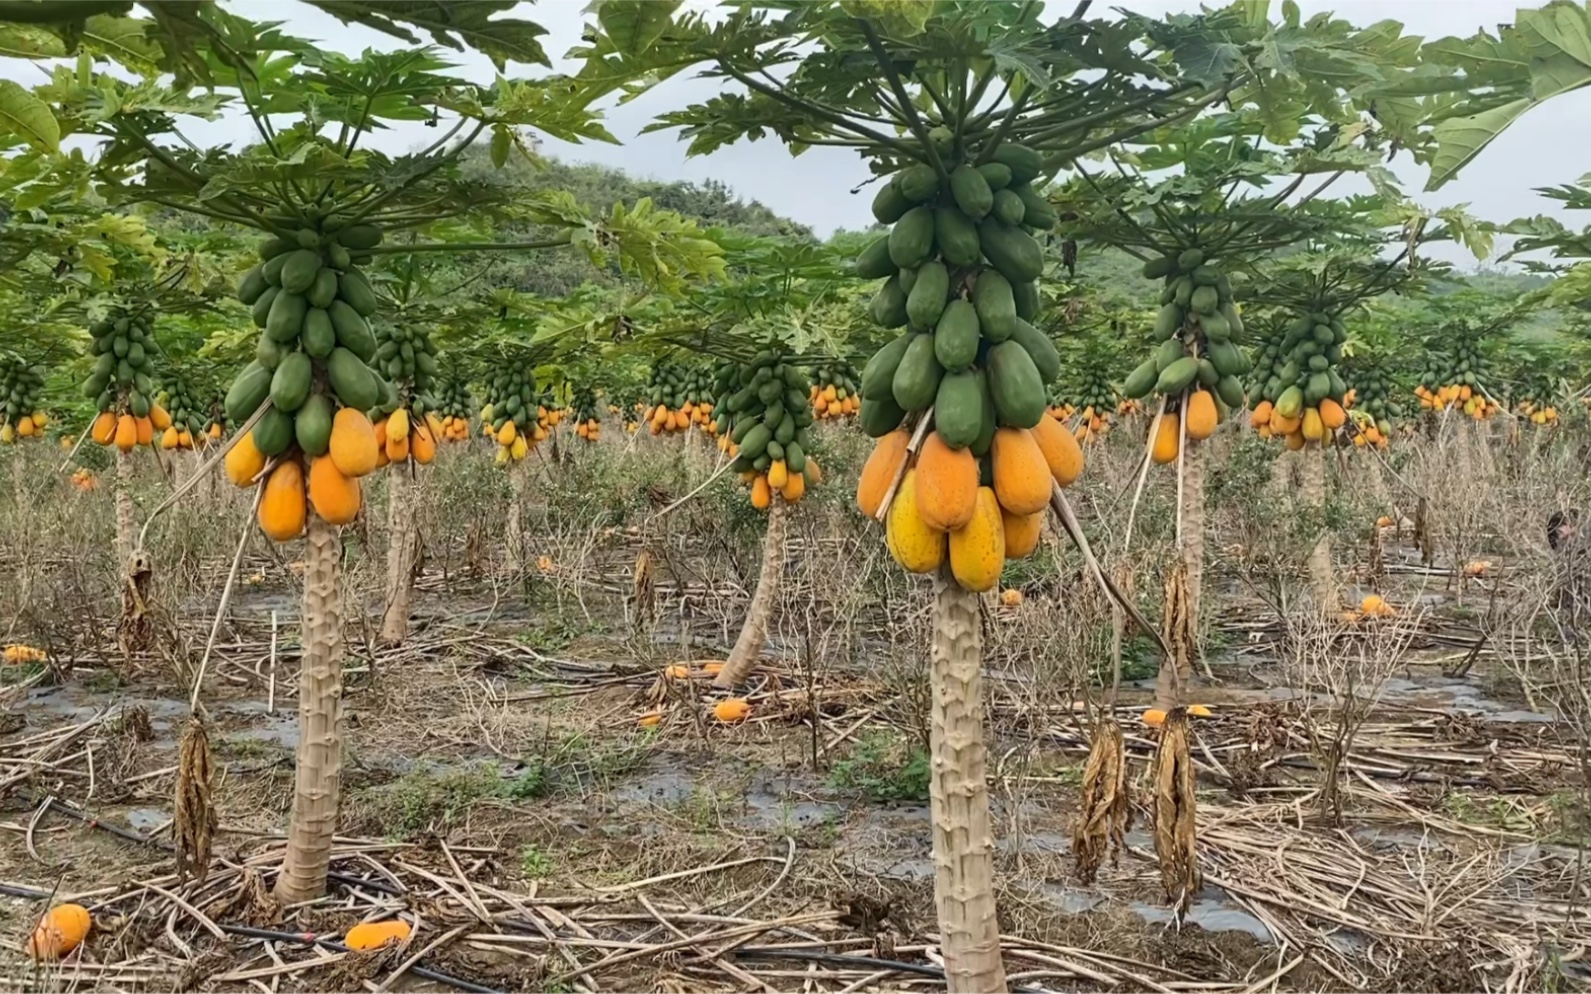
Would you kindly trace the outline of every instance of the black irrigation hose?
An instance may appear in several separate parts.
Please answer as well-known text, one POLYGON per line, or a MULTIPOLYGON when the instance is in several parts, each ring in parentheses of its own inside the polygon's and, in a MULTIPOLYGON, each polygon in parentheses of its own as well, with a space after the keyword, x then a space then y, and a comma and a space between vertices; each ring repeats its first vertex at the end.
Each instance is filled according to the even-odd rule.
MULTIPOLYGON (((49 808, 79 820, 89 827, 103 830, 124 840, 174 853, 175 845, 99 819, 68 801, 53 797, 49 799, 49 808)), ((406 891, 379 880, 328 870, 327 879, 349 886, 356 886, 392 896, 406 896, 406 891)), ((18 795, 31 806, 37 806, 40 802, 23 791, 19 791, 18 795)))

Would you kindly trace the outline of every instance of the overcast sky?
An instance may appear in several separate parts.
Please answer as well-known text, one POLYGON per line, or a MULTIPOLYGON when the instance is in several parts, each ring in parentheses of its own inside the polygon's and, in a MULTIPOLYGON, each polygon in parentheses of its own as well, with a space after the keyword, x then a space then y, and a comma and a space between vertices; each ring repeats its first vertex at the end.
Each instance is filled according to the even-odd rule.
MULTIPOLYGON (((813 149, 794 159, 777 140, 741 143, 702 158, 688 159, 676 132, 638 134, 659 113, 710 97, 722 84, 680 75, 625 106, 608 108, 605 123, 622 145, 546 143, 546 151, 565 160, 596 162, 622 168, 637 176, 662 180, 722 180, 745 199, 753 199, 826 235, 838 228, 870 225, 870 192, 852 196, 847 191, 869 177, 863 163, 849 150, 813 149)), ((1590 89, 1563 97, 1526 115, 1443 189, 1434 194, 1416 193, 1421 202, 1434 207, 1466 202, 1476 215, 1501 222, 1527 214, 1554 213, 1557 205, 1533 193, 1533 188, 1574 181, 1591 165, 1591 133, 1582 124, 1591 118, 1590 89)), ((1467 34, 1511 20, 1518 4, 1494 0, 1298 0, 1306 17, 1327 10, 1360 26, 1389 18, 1403 21, 1407 33, 1429 38, 1467 34)), ((351 54, 367 47, 388 49, 401 42, 375 31, 348 26, 296 0, 226 0, 238 12, 258 20, 284 21, 284 30, 351 54)), ((560 56, 579 42, 585 0, 547 0, 522 7, 523 14, 549 29, 544 44, 560 70, 574 71, 560 56)), ((246 115, 234 114, 224 120, 184 129, 199 144, 252 142, 255 132, 246 115)), ((407 124, 377 138, 375 145, 399 153, 434 139, 435 131, 407 124)), ((1197 0, 1123 0, 1119 5, 1147 14, 1198 10, 1197 0)), ((483 57, 459 54, 459 74, 484 83, 493 79, 494 67, 483 57)), ((1427 176, 1405 153, 1392 164, 1408 191, 1420 191, 1427 176)), ((42 79, 36 67, 0 59, 0 75, 30 85, 42 79)), ((537 68, 511 65, 508 74, 534 74, 537 68)), ((1565 222, 1579 228, 1591 218, 1565 217, 1565 222)), ((709 6, 702 0, 688 0, 693 7, 709 6)))

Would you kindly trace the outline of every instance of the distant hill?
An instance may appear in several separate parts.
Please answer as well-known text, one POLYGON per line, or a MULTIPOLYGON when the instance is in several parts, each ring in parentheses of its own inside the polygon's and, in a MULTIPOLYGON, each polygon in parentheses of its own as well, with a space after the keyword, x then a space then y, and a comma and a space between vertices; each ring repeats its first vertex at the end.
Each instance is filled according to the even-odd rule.
MULTIPOLYGON (((641 198, 650 198, 656 207, 674 211, 697 222, 704 228, 719 227, 754 236, 814 239, 812 229, 779 215, 757 201, 742 201, 728 185, 712 179, 700 184, 682 181, 668 182, 638 179, 621 170, 596 164, 570 163, 547 157, 538 168, 515 156, 503 170, 494 170, 483 151, 467 153, 463 168, 472 178, 518 185, 527 191, 564 190, 597 214, 606 214, 616 202, 632 206, 641 198)), ((503 260, 490 283, 546 296, 563 296, 585 283, 601 280, 583 259, 570 252, 544 253, 503 260)), ((514 235, 535 238, 533 231, 514 235)))

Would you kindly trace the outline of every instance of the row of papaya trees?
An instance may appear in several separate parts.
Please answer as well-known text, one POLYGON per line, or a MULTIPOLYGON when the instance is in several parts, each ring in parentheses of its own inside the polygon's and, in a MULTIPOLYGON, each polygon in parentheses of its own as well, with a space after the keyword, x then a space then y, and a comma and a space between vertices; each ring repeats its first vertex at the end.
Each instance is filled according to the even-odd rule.
MULTIPOLYGON (((837 409, 879 442, 855 489, 896 562, 930 582, 931 790, 939 939, 951 991, 1004 991, 985 768, 979 599, 1054 516, 1122 617, 1148 631, 1165 653, 1155 842, 1169 899, 1183 905, 1199 885, 1182 683, 1196 653, 1203 567, 1205 440, 1239 416, 1301 455, 1300 509, 1319 511, 1326 445, 1391 435, 1392 401, 1367 370, 1360 405, 1349 347, 1367 301, 1417 290, 1438 273, 1420 247, 1447 237, 1485 254, 1489 231, 1459 210, 1425 211, 1406 198, 1385 162, 1409 154, 1441 185, 1548 89, 1535 77, 1552 45, 1572 51, 1579 6, 1524 13, 1497 37, 1424 46, 1391 21, 1365 27, 1246 3, 1163 20, 1030 4, 844 2, 730 7, 710 17, 669 1, 600 0, 569 75, 552 74, 538 26, 499 3, 467 5, 440 22, 411 7, 305 0, 329 15, 403 39, 405 46, 349 58, 213 5, 6 3, 1 25, 49 76, 40 88, 0 85, 6 191, 16 223, 14 299, 51 301, 33 344, 62 359, 86 340, 83 389, 96 417, 86 436, 116 448, 118 562, 137 601, 150 572, 126 484, 139 445, 167 454, 219 433, 156 514, 220 468, 251 495, 259 528, 274 542, 305 541, 297 767, 279 898, 298 903, 325 893, 341 792, 342 674, 339 530, 360 514, 366 477, 387 473, 393 544, 383 638, 406 636, 415 556, 411 483, 442 443, 470 433, 472 377, 481 420, 520 489, 526 457, 571 411, 585 439, 604 422, 593 392, 559 394, 566 367, 596 368, 602 356, 707 354, 712 362, 655 373, 636 428, 711 433, 768 522, 760 584, 719 686, 738 686, 761 657, 790 511, 825 477, 813 454, 813 424, 837 409), (483 145, 493 166, 533 153, 526 136, 611 142, 596 108, 690 71, 722 83, 714 97, 662 116, 698 154, 773 135, 794 153, 830 148, 856 153, 878 225, 848 272, 871 296, 862 314, 813 246, 747 246, 644 202, 594 214, 557 192, 526 195, 463 170, 464 153, 483 145), (1138 259, 1148 308, 1120 392, 1147 415, 1141 475, 1176 474, 1178 557, 1167 565, 1160 625, 1151 625, 1093 555, 1063 490, 1085 470, 1080 438, 1049 416, 1077 310, 1069 305, 1077 271, 1106 250, 1138 259), (573 298, 552 308, 499 288, 468 303, 427 275, 427 260, 478 260, 578 250, 630 291, 618 308, 573 298), (248 359, 225 383, 194 389, 172 373, 175 341, 248 359), (547 71, 480 85, 450 73, 433 43, 547 71), (804 316, 844 311, 862 355, 782 332, 794 302, 804 316), (225 112, 254 122, 255 145, 201 149, 182 129, 225 112), (407 120, 434 125, 434 141, 394 157, 371 146, 371 134, 407 120), (490 369, 449 370, 445 353, 485 334, 499 347, 490 369), (1368 183, 1370 195, 1328 196, 1345 175, 1368 183), (163 244, 153 219, 188 233, 163 244), (480 241, 484 229, 524 236, 480 241)), ((1105 710, 1095 723, 1078 852, 1107 849, 1122 801, 1121 733, 1105 710)), ((1456 341, 1420 384, 1426 410, 1491 411, 1483 357, 1456 341)), ((37 434, 39 372, 11 372, 2 404, 16 435, 37 434)), ((1572 259, 1582 241, 1538 218, 1523 236, 1572 259)), ((1330 549, 1323 536, 1310 559, 1317 607, 1331 609, 1330 549)), ((207 848, 208 832, 176 826, 184 846, 207 848)))

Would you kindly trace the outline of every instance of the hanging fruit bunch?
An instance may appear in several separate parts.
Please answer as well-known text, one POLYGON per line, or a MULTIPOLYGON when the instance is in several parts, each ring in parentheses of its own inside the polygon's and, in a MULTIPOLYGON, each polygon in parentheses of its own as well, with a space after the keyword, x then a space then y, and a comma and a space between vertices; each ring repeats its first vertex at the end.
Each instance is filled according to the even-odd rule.
POLYGON ((1071 429, 1080 442, 1088 443, 1100 438, 1110 429, 1112 413, 1117 403, 1116 392, 1099 361, 1091 359, 1072 367, 1075 377, 1075 381, 1063 388, 1064 406, 1067 413, 1063 420, 1070 421, 1075 414, 1078 422, 1071 429))
POLYGON ((707 426, 713 422, 712 386, 710 374, 704 370, 671 363, 654 365, 648 388, 648 405, 643 412, 652 434, 686 432, 693 425, 707 426))
POLYGON ((1405 415, 1403 404, 1397 398, 1401 395, 1384 364, 1357 355, 1345 363, 1343 372, 1346 379, 1354 384, 1348 392, 1345 405, 1358 430, 1353 433, 1353 443, 1357 446, 1373 445, 1383 449, 1389 446, 1394 423, 1402 420, 1405 415))
POLYGON ((1260 399, 1253 409, 1252 424, 1266 437, 1282 437, 1290 449, 1302 449, 1306 442, 1323 443, 1348 422, 1345 406, 1348 390, 1337 368, 1342 358, 1342 346, 1346 339, 1346 328, 1341 318, 1317 309, 1301 311, 1289 322, 1271 360, 1271 371, 1261 388, 1260 399))
POLYGON ((203 419, 205 423, 204 434, 212 441, 219 441, 224 438, 230 425, 225 413, 225 399, 223 394, 216 394, 211 396, 203 408, 206 413, 203 419))
POLYGON ((1465 333, 1426 341, 1426 361, 1414 394, 1419 398, 1421 409, 1439 412, 1455 406, 1477 421, 1496 414, 1499 407, 1486 387, 1492 371, 1490 361, 1480 350, 1478 338, 1465 333), (1451 345, 1451 352, 1441 350, 1441 345, 1451 345))
POLYGON ((377 341, 366 319, 376 312, 376 298, 358 265, 382 239, 380 228, 366 224, 345 226, 333 215, 267 239, 259 248, 260 264, 244 275, 237 293, 262 331, 255 360, 236 376, 225 399, 225 417, 243 424, 269 399, 271 407, 226 455, 228 478, 244 488, 263 478, 257 518, 264 533, 276 542, 287 542, 304 532, 310 507, 330 525, 345 525, 355 520, 362 503, 359 479, 377 468, 383 453, 367 411, 395 402, 395 387, 369 364, 376 359, 377 341))
POLYGON ((814 419, 810 383, 805 373, 772 347, 759 352, 748 364, 728 362, 719 365, 711 379, 716 392, 718 446, 735 457, 730 469, 738 473, 749 488, 753 506, 762 511, 769 507, 775 494, 788 503, 797 503, 808 487, 821 480, 816 461, 805 454, 811 444, 810 427, 814 419))
POLYGON ((84 385, 84 395, 95 400, 99 412, 91 429, 91 437, 102 446, 114 445, 122 452, 129 452, 136 446, 152 446, 156 432, 171 426, 169 414, 156 402, 153 379, 153 353, 158 349, 152 336, 155 317, 154 309, 146 305, 135 309, 116 309, 109 317, 90 326, 93 352, 96 356, 94 371, 84 385))
POLYGON ((1565 395, 1562 383, 1552 370, 1560 367, 1545 356, 1531 355, 1538 361, 1522 363, 1515 375, 1515 386, 1512 393, 1515 412, 1537 426, 1548 426, 1557 424, 1559 419, 1557 400, 1565 395))
POLYGON ((498 465, 524 461, 537 444, 546 439, 554 422, 544 402, 551 398, 538 388, 534 366, 526 364, 516 369, 500 370, 488 382, 486 396, 488 402, 481 414, 483 433, 491 435, 498 444, 496 459, 498 465))
POLYGON ((428 465, 434 460, 440 423, 432 414, 427 395, 438 369, 434 348, 426 328, 393 322, 375 329, 376 347, 375 367, 385 373, 393 389, 371 412, 376 419, 375 432, 382 449, 381 465, 411 460, 420 465, 428 465))
POLYGON ((856 267, 864 278, 888 277, 869 307, 872 320, 887 328, 907 327, 901 335, 878 351, 863 370, 860 421, 869 435, 879 439, 858 486, 858 506, 870 516, 885 511, 887 544, 896 561, 910 572, 931 573, 947 561, 962 588, 978 592, 995 588, 1006 560, 1027 556, 1036 546, 1054 481, 1067 486, 1081 474, 1083 457, 1075 437, 1047 414, 1048 385, 1060 374, 1059 353, 1049 339, 1029 322, 1038 311, 1037 279, 1043 274, 1043 251, 1029 232, 1053 227, 1056 214, 1030 183, 1043 171, 1042 155, 1021 145, 1004 144, 959 162, 944 149, 947 182, 930 165, 912 165, 894 174, 874 199, 873 212, 892 231, 862 252, 856 267), (918 428, 932 411, 932 427, 913 454, 908 415, 918 428))
POLYGON ((1067 422, 1076 411, 1067 400, 1067 390, 1059 383, 1050 385, 1048 405, 1046 409, 1047 416, 1059 422, 1067 422))
POLYGON ((1242 377, 1251 371, 1251 362, 1232 339, 1242 334, 1243 327, 1226 274, 1199 247, 1189 247, 1175 256, 1165 255, 1144 265, 1143 276, 1164 281, 1153 337, 1157 350, 1134 369, 1123 385, 1123 395, 1136 400, 1158 393, 1166 405, 1151 452, 1155 463, 1166 464, 1176 460, 1184 434, 1189 441, 1201 441, 1210 437, 1231 408, 1241 410, 1244 402, 1242 377))
POLYGON ((861 375, 850 362, 828 362, 816 368, 809 399, 815 416, 821 419, 831 420, 853 415, 861 408, 857 385, 861 375))
POLYGON ((572 402, 576 423, 576 435, 588 442, 594 443, 599 440, 601 432, 601 412, 595 392, 588 386, 581 386, 573 391, 572 402))
POLYGON ((466 384, 462 379, 450 377, 439 378, 427 404, 427 417, 435 416, 438 423, 437 437, 439 441, 467 441, 469 436, 470 403, 466 384))
POLYGON ((44 370, 40 367, 30 366, 17 356, 4 354, 0 359, 0 443, 11 444, 19 438, 41 436, 50 421, 42 409, 42 395, 44 383, 44 370))
POLYGON ((157 396, 157 402, 169 412, 170 424, 161 431, 160 447, 165 450, 179 449, 190 450, 202 443, 205 437, 204 431, 207 419, 194 395, 181 377, 172 376, 157 396))

